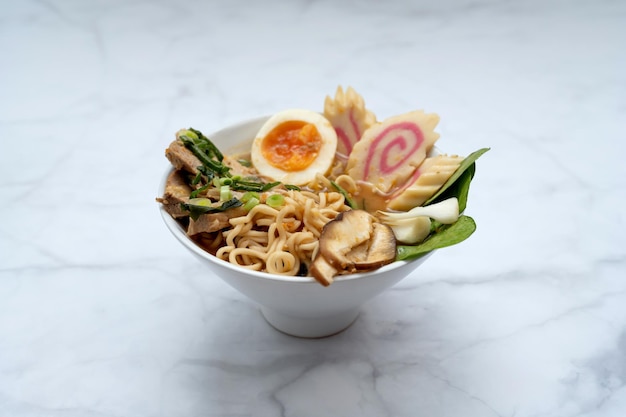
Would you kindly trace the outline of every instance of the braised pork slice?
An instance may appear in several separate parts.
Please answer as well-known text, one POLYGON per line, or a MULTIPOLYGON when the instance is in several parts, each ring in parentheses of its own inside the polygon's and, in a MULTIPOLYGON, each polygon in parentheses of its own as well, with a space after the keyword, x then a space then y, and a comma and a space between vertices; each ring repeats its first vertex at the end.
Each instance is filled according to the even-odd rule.
POLYGON ((190 218, 190 222, 186 233, 191 237, 204 233, 212 233, 226 228, 230 226, 229 219, 246 215, 246 210, 241 207, 236 207, 222 212, 202 214, 195 220, 190 218))
POLYGON ((182 170, 195 175, 198 171, 197 167, 202 165, 202 163, 190 150, 186 148, 182 142, 178 140, 174 140, 165 151, 165 155, 172 165, 178 170, 182 170))
POLYGON ((185 203, 189 200, 189 196, 192 191, 191 187, 185 182, 185 174, 182 172, 177 170, 170 173, 167 179, 164 193, 162 197, 155 199, 159 202, 162 203, 164 208, 172 217, 177 218, 187 217, 189 213, 181 208, 181 203, 185 203))
POLYGON ((230 174, 233 176, 240 176, 245 178, 248 177, 258 177, 258 172, 254 168, 245 166, 243 165, 235 158, 225 155, 222 163, 230 168, 230 174))

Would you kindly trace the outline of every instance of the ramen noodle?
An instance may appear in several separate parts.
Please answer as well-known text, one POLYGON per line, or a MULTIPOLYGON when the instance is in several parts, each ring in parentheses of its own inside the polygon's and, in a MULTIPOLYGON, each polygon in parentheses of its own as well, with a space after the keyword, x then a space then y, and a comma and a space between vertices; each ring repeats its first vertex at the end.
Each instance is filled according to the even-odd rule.
POLYGON ((292 190, 284 192, 284 204, 277 209, 264 204, 259 204, 252 208, 246 215, 230 219, 231 228, 223 231, 215 242, 219 247, 215 253, 219 258, 245 268, 283 275, 298 275, 303 270, 303 266, 309 264, 317 252, 322 229, 327 222, 334 219, 339 213, 350 209, 345 203, 343 196, 337 192, 323 192, 319 193, 292 190))

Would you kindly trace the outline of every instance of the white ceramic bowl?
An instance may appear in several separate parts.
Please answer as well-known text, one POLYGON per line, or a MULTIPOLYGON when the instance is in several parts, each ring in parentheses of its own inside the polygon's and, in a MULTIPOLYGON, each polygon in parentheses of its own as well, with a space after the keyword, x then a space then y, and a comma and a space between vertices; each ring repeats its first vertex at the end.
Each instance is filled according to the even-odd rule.
MULTIPOLYGON (((425 261, 430 254, 411 261, 397 261, 371 272, 340 276, 328 287, 323 287, 312 277, 288 277, 243 269, 213 256, 194 243, 186 234, 184 229, 160 206, 161 215, 167 227, 178 240, 186 248, 207 267, 207 275, 214 274, 258 304, 265 319, 275 328, 287 334, 300 337, 315 338, 333 335, 349 327, 357 318, 360 308, 364 303, 400 281, 425 261)), ((224 154, 248 152, 253 138, 267 117, 262 117, 240 123, 211 134, 207 135, 224 154)), ((158 191, 159 195, 163 195, 166 178, 173 168, 169 167, 164 174, 158 191)))

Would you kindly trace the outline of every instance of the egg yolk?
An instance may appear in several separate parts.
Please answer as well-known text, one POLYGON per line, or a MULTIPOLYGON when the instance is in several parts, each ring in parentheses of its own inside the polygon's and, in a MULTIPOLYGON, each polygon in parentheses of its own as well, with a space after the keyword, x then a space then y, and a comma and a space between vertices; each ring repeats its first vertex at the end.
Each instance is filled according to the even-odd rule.
POLYGON ((322 144, 322 139, 315 125, 300 121, 288 121, 280 124, 270 131, 265 137, 261 145, 261 151, 264 158, 273 166, 289 172, 298 171, 305 169, 316 159, 322 144))

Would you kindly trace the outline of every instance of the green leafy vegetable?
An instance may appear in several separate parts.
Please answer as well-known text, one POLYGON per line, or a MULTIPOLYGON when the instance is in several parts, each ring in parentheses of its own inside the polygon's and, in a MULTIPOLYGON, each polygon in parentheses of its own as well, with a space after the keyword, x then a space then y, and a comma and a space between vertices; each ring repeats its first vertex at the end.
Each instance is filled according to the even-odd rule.
POLYGON ((330 181, 331 185, 341 194, 342 194, 345 200, 347 205, 353 209, 358 209, 357 205, 354 200, 350 197, 349 193, 335 182, 334 181, 330 181))
POLYGON ((229 185, 222 185, 220 188, 220 201, 225 201, 230 200, 233 198, 232 195, 229 185))
POLYGON ((281 184, 280 182, 274 182, 270 183, 264 184, 261 190, 262 191, 267 191, 281 184))
POLYGON ((254 191, 259 192, 263 190, 264 183, 256 181, 252 181, 241 179, 237 180, 234 180, 231 185, 234 190, 243 191, 254 191))
POLYGON ((459 200, 459 209, 462 213, 465 207, 470 183, 475 171, 475 162, 479 157, 491 148, 482 148, 482 149, 475 151, 464 159, 459 167, 453 174, 434 195, 427 200, 423 205, 425 206, 435 202, 441 201, 451 197, 457 197, 459 200), (465 177, 457 184, 455 184, 463 175, 465 177), (454 186, 453 190, 447 191, 454 186), (463 198, 461 194, 465 195, 463 198))
POLYGON ((189 197, 192 199, 196 198, 197 196, 208 189, 212 184, 210 183, 207 184, 191 192, 189 197))
MULTIPOLYGON (((436 220, 431 220, 431 230, 427 238, 419 244, 413 245, 398 245, 397 250, 397 260, 413 259, 424 255, 433 250, 457 244, 468 238, 476 230, 476 224, 470 216, 461 215, 454 224, 444 224, 436 220)), ((422 205, 427 206, 439 203, 454 197, 458 200, 459 212, 463 212, 466 208, 470 186, 476 170, 476 160, 491 148, 483 148, 474 152, 464 159, 458 168, 436 193, 422 205)))
POLYGON ((199 183, 201 181, 202 177, 202 172, 198 171, 198 172, 192 180, 191 183, 191 185, 195 185, 199 183))
POLYGON ((241 198, 240 198, 243 203, 245 203, 254 198, 255 199, 259 200, 260 199, 260 195, 256 192, 252 191, 248 191, 243 194, 241 198))
POLYGON ((188 204, 195 206, 212 206, 213 204, 212 200, 208 198, 190 198, 188 202, 188 204))
POLYGON ((243 207, 246 211, 249 211, 254 207, 260 203, 259 199, 255 197, 251 197, 246 201, 243 207))
POLYGON ((433 250, 457 244, 463 241, 473 234, 476 229, 476 225, 473 219, 468 216, 462 215, 456 222, 450 225, 441 225, 437 228, 436 233, 431 234, 426 240, 419 244, 410 246, 400 244, 397 248, 396 260, 404 260, 416 258, 424 255, 433 250))
MULTIPOLYGON (((234 197, 218 206, 212 205, 203 201, 199 201, 195 202, 191 199, 189 203, 181 203, 182 208, 190 213, 190 217, 194 220, 197 220, 200 215, 209 213, 222 212, 232 208, 238 207, 244 204, 239 200, 234 197)), ((207 199, 197 199, 200 200, 209 200, 207 199)))
POLYGON ((284 203, 284 199, 283 195, 279 194, 273 194, 269 196, 268 196, 266 200, 266 204, 273 208, 277 208, 283 205, 284 203))
POLYGON ((216 158, 220 162, 222 162, 224 157, 220 150, 200 131, 189 127, 189 131, 193 132, 196 136, 194 142, 203 150, 208 154, 208 156, 216 158))
POLYGON ((252 165, 251 161, 250 161, 246 159, 239 159, 237 160, 242 166, 247 167, 251 167, 252 165))
POLYGON ((462 213, 466 207, 468 198, 470 185, 476 170, 475 163, 472 163, 467 169, 463 171, 456 181, 452 184, 435 199, 426 205, 430 205, 438 203, 455 196, 458 200, 459 212, 462 213))
MULTIPOLYGON (((188 149, 201 161, 202 165, 198 167, 199 174, 196 175, 192 181, 192 185, 197 185, 202 180, 205 185, 194 191, 193 197, 197 197, 202 192, 206 190, 210 184, 216 187, 230 185, 232 190, 239 191, 247 191, 264 192, 282 183, 278 182, 266 183, 255 179, 243 178, 239 176, 232 176, 230 172, 231 168, 223 163, 224 156, 214 143, 207 138, 202 132, 193 128, 179 131, 178 138, 184 145, 188 149)), ((242 159, 237 161, 244 166, 251 166, 250 161, 242 159)), ((291 185, 284 185, 288 189, 295 189, 300 190, 299 187, 291 185)))
POLYGON ((228 175, 229 173, 230 167, 222 164, 220 159, 214 161, 212 153, 208 153, 205 149, 206 147, 199 144, 195 142, 193 138, 185 134, 180 134, 179 138, 183 143, 206 167, 220 175, 228 175))

